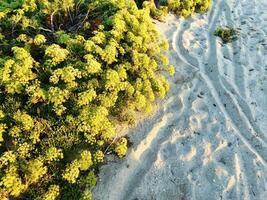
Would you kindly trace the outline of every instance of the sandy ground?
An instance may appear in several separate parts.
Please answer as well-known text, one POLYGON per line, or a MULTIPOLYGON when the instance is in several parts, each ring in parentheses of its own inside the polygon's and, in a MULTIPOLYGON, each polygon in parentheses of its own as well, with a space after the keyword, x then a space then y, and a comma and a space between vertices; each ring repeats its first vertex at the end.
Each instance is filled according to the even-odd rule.
POLYGON ((101 168, 99 185, 94 190, 95 200, 223 200, 267 200, 267 10, 267 0, 213 0, 213 7, 209 13, 202 15, 195 15, 186 20, 178 19, 171 15, 167 19, 165 23, 157 23, 159 30, 169 39, 171 46, 169 54, 171 62, 176 68, 177 74, 170 79, 172 88, 166 100, 158 104, 158 110, 154 115, 140 123, 128 132, 133 145, 125 159, 110 162, 101 168), (224 45, 219 38, 213 37, 213 33, 219 25, 240 28, 240 35, 238 40, 230 44, 224 45))

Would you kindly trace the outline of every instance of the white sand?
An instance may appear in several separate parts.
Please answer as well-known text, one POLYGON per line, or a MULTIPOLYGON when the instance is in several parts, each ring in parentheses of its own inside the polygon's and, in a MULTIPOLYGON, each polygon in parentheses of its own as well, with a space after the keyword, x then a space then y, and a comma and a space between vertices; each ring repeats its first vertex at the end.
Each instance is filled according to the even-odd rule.
POLYGON ((210 12, 203 15, 196 15, 186 20, 178 19, 170 15, 165 23, 157 23, 158 28, 169 40, 171 45, 170 58, 177 71, 176 75, 170 79, 172 88, 166 100, 159 103, 156 114, 137 125, 138 126, 128 132, 133 145, 128 154, 124 159, 109 163, 101 168, 99 184, 94 191, 95 199, 100 200, 194 200, 229 200, 267 200, 267 10, 267 0, 213 0, 213 6, 210 12), (231 44, 223 45, 219 38, 213 37, 213 33, 219 25, 227 25, 242 29, 239 39, 231 44))

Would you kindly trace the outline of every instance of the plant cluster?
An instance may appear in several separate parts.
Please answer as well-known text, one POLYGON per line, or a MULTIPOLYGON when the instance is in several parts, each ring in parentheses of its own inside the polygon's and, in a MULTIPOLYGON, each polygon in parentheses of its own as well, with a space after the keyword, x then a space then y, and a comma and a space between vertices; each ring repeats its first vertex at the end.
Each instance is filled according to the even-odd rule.
POLYGON ((206 12, 210 7, 211 5, 211 0, 173 0, 167 0, 167 4, 170 11, 174 12, 175 14, 180 15, 186 17, 190 16, 191 14, 195 12, 200 13, 206 12))
POLYGON ((225 43, 229 43, 234 41, 238 39, 238 31, 236 29, 229 27, 218 27, 214 33, 214 35, 221 38, 224 44, 225 43))
POLYGON ((151 11, 151 16, 156 19, 161 20, 163 20, 167 13, 171 12, 179 16, 187 17, 191 15, 191 14, 195 12, 200 13, 206 12, 210 7, 211 5, 211 0, 136 0, 136 1, 139 6, 148 7, 151 11))
POLYGON ((134 1, 110 0, 19 0, 13 1, 5 0, 0 2, 0 195, 1 199, 92 199, 91 189, 96 183, 95 173, 100 165, 104 160, 106 150, 111 149, 120 157, 124 156, 127 150, 127 139, 123 138, 114 141, 116 134, 116 123, 123 121, 134 122, 134 112, 139 111, 151 112, 155 98, 164 98, 169 88, 169 84, 165 77, 168 73, 174 75, 174 68, 169 63, 165 53, 168 48, 168 42, 161 40, 150 18, 150 12, 148 8, 138 9, 134 1))

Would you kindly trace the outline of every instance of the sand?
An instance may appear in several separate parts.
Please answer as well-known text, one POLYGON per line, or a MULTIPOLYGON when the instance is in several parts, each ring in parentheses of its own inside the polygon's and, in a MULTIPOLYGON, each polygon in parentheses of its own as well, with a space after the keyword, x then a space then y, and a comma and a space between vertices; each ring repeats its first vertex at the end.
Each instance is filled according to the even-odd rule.
POLYGON ((267 0, 213 0, 213 6, 207 14, 196 14, 185 20, 169 15, 164 23, 157 22, 156 25, 163 35, 169 40, 171 48, 168 55, 177 72, 175 76, 170 79, 172 89, 165 100, 157 103, 156 113, 126 132, 134 144, 129 150, 128 155, 121 160, 110 157, 107 164, 100 169, 100 180, 94 191, 95 200, 232 200, 267 200, 267 11, 267 0), (239 39, 231 44, 222 44, 221 40, 212 34, 217 27, 226 25, 241 29, 239 39))

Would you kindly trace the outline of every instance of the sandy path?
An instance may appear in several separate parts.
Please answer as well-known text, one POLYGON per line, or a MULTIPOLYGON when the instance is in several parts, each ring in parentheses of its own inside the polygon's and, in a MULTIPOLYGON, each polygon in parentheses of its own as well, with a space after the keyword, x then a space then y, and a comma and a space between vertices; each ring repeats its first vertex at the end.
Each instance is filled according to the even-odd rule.
POLYGON ((133 145, 126 158, 109 164, 101 169, 100 176, 100 181, 94 192, 95 199, 104 200, 190 200, 216 200, 220 199, 247 200, 267 200, 267 11, 267 0, 214 0, 213 6, 210 12, 204 15, 196 15, 185 21, 170 15, 165 23, 158 23, 159 30, 170 40, 171 48, 169 55, 172 64, 176 66, 177 74, 171 80, 172 89, 167 99, 159 103, 157 113, 140 124, 129 133, 133 145), (241 28, 239 40, 231 44, 223 45, 218 38, 213 36, 213 32, 220 25, 227 25, 241 28))

